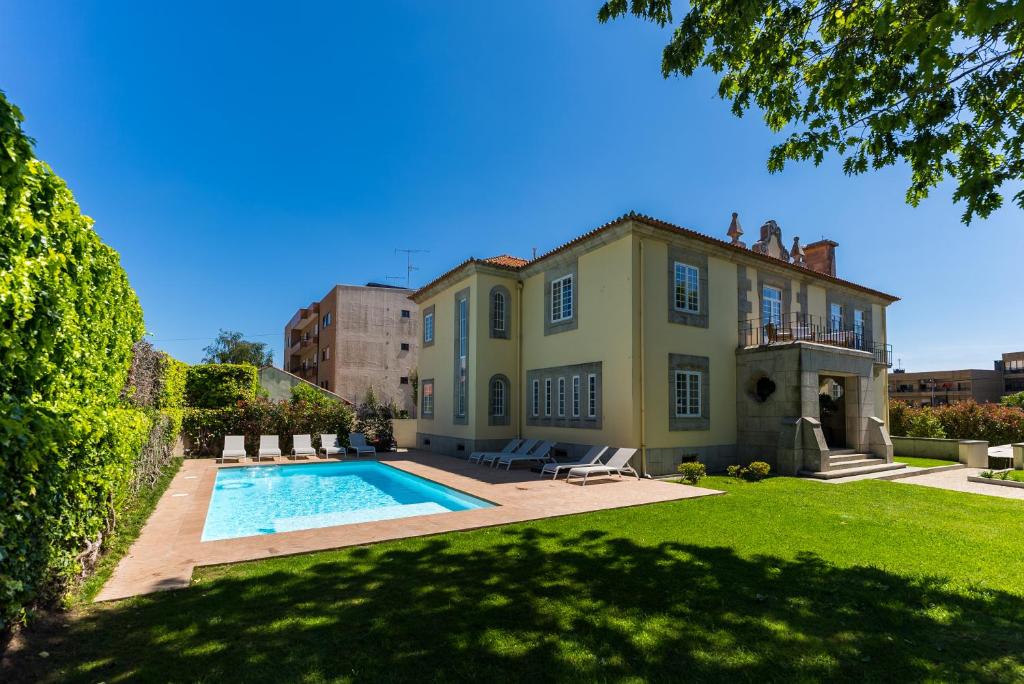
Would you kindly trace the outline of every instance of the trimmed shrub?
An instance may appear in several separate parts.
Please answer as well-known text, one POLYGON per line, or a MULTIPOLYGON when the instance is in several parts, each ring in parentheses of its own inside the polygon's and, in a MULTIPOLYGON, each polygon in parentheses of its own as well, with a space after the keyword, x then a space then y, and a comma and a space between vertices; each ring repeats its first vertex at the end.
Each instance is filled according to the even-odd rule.
POLYGON ((702 478, 706 477, 706 469, 704 464, 699 462, 684 462, 677 467, 677 471, 681 474, 682 480, 691 485, 696 485, 702 478))
POLYGON ((770 472, 770 465, 762 461, 753 461, 747 466, 733 465, 727 466, 727 474, 732 477, 752 482, 760 481, 766 478, 770 472))
POLYGON ((987 441, 993 445, 1024 441, 1024 409, 997 404, 978 404, 972 401, 934 407, 914 408, 898 402, 890 402, 890 433, 899 436, 935 436, 953 439, 974 439, 987 441))
POLYGON ((352 431, 364 434, 367 442, 379 450, 391 450, 395 444, 392 420, 399 413, 394 406, 378 403, 371 389, 367 392, 364 402, 358 405, 356 411, 356 419, 352 431))
POLYGON ((259 385, 258 370, 255 366, 243 364, 203 364, 188 367, 185 390, 186 403, 189 407, 214 409, 232 406, 241 402, 251 401, 257 398, 259 385))
POLYGON ((906 423, 907 436, 911 437, 932 438, 946 438, 946 433, 941 423, 931 409, 925 408, 908 416, 906 423))

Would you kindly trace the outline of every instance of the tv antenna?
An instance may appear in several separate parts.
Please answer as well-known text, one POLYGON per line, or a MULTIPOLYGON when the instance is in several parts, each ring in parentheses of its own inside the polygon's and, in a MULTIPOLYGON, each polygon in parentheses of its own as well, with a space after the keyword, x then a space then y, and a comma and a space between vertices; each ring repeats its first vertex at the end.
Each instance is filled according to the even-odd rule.
POLYGON ((411 274, 414 270, 418 270, 418 268, 413 266, 412 261, 412 254, 417 253, 428 253, 430 250, 418 249, 395 249, 395 253, 405 253, 407 257, 406 289, 410 288, 411 282, 411 274))

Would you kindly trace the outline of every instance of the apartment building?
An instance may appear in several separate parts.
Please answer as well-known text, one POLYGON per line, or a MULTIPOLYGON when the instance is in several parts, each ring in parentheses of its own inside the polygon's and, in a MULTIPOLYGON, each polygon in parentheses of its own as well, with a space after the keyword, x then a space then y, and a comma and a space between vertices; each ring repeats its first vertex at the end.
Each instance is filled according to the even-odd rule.
POLYGON ((1024 391, 1024 351, 1020 351, 1001 354, 1001 359, 995 362, 995 369, 1002 374, 1003 384, 1003 394, 1013 394, 1024 391))
POLYGON ((410 290, 376 283, 369 283, 365 286, 336 285, 322 299, 296 311, 286 325, 284 332, 285 370, 355 403, 361 402, 371 387, 379 400, 393 402, 400 409, 415 413, 413 384, 420 344, 420 319, 417 305, 409 299, 410 290))
POLYGON ((916 407, 940 405, 972 400, 978 403, 998 402, 1003 393, 1003 376, 998 370, 965 369, 961 370, 932 371, 907 373, 900 370, 894 371, 889 378, 889 399, 902 401, 916 407))
POLYGON ((835 277, 837 243, 827 240, 784 248, 781 228, 772 220, 762 225, 760 237, 748 250, 735 213, 725 241, 632 212, 531 260, 507 256, 467 260, 412 294, 421 314, 419 448, 455 455, 498 448, 513 437, 553 440, 570 456, 593 444, 639 447, 634 465, 652 475, 670 474, 683 460, 700 460, 716 471, 731 463, 767 460, 783 473, 825 473, 851 460, 867 469, 894 467, 887 431, 887 374, 892 352, 886 341, 886 309, 897 297, 835 277))

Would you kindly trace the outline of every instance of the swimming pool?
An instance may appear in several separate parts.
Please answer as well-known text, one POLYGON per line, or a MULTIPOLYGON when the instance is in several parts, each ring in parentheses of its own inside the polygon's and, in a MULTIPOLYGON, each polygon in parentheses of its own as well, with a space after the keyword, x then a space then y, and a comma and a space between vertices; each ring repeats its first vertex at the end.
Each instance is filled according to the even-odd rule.
POLYGON ((225 468, 218 471, 201 540, 211 541, 413 516, 489 507, 493 504, 379 462, 331 462, 298 465, 225 468))

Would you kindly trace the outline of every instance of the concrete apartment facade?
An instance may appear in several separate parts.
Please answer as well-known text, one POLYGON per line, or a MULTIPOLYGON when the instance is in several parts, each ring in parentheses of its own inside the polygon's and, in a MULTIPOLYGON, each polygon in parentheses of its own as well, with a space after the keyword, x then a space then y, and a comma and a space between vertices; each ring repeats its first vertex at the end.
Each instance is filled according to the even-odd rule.
POLYGON ((413 378, 417 366, 420 343, 418 306, 409 299, 409 289, 371 283, 366 286, 336 285, 320 300, 298 310, 287 323, 284 330, 285 370, 357 404, 371 387, 379 400, 393 403, 414 415, 413 378))
POLYGON ((875 463, 892 464, 891 444, 885 431, 887 378, 886 307, 897 298, 835 277, 835 242, 827 241, 785 250, 777 224, 765 223, 759 240, 747 250, 735 215, 727 242, 637 214, 630 213, 531 261, 506 256, 467 260, 413 294, 421 315, 419 448, 463 456, 480 449, 498 449, 513 437, 553 440, 571 456, 593 444, 639 447, 633 464, 652 475, 670 474, 682 461, 698 459, 717 471, 732 463, 766 459, 781 473, 822 472, 851 451, 870 455, 875 463), (842 410, 819 410, 822 392, 836 393, 842 410))
POLYGON ((1013 394, 1024 391, 1024 351, 1020 351, 1002 354, 1001 360, 995 362, 996 368, 1002 375, 1003 379, 1003 394, 1013 394))
POLYGON ((1001 359, 994 361, 994 370, 975 369, 930 371, 909 373, 899 370, 893 371, 889 383, 889 399, 903 401, 915 407, 941 405, 971 400, 978 403, 997 402, 1004 396, 1024 391, 1024 352, 1009 352, 1001 355, 1001 359))

